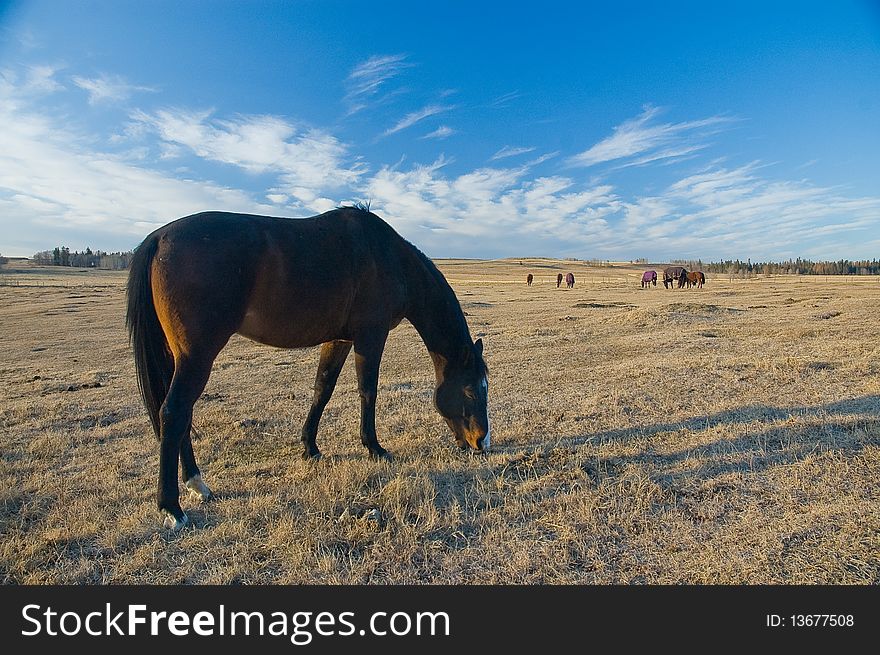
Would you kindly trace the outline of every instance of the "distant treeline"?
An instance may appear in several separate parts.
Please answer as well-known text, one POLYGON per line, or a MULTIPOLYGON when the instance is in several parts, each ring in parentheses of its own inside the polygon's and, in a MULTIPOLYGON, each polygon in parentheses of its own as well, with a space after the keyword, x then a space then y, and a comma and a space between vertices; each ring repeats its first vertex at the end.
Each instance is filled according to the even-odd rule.
POLYGON ((113 270, 123 270, 129 267, 133 255, 132 251, 124 252, 116 252, 108 253, 100 250, 94 251, 87 247, 84 252, 70 252, 67 247, 56 247, 52 250, 40 251, 33 255, 32 260, 38 265, 48 265, 106 269, 113 270))
POLYGON ((761 262, 753 263, 750 259, 744 262, 740 260, 726 260, 719 262, 704 263, 700 260, 694 261, 678 261, 674 263, 686 266, 691 270, 701 270, 708 273, 721 273, 744 276, 761 275, 880 275, 880 260, 861 260, 815 261, 800 258, 779 262, 761 262))

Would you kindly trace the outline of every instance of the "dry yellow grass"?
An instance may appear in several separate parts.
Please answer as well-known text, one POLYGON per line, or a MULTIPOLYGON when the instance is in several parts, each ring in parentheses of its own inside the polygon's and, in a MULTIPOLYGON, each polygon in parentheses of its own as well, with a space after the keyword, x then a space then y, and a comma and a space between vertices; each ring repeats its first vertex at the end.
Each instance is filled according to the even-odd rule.
POLYGON ((0 579, 7 583, 578 583, 877 584, 880 580, 880 351, 876 332, 880 282, 875 278, 777 277, 738 281, 711 275, 704 290, 640 290, 637 268, 590 268, 580 261, 438 261, 460 298, 474 336, 483 336, 490 373, 493 450, 487 457, 460 453, 432 405, 433 373, 428 354, 407 322, 391 334, 383 359, 377 414, 380 442, 396 456, 391 464, 370 461, 358 440, 358 400, 350 361, 322 421, 318 442, 326 458, 317 465, 300 461, 299 431, 310 400, 318 350, 278 351, 235 336, 217 360, 205 395, 196 405, 196 456, 217 499, 203 506, 182 500, 195 528, 174 534, 161 530, 154 504, 158 454, 137 390, 124 325, 124 274, 30 269, 0 275, 0 450, 0 579), (555 289, 555 273, 570 270, 578 277, 575 290, 555 289))

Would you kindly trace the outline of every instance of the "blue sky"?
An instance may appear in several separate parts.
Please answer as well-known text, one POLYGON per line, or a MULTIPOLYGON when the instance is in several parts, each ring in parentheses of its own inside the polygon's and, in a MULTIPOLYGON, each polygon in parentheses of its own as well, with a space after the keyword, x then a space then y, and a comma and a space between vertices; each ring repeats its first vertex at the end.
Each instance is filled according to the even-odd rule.
POLYGON ((678 258, 875 258, 880 256, 880 5, 877 1, 705 3, 316 2, 0 1, 0 254, 20 256, 56 246, 127 251, 155 228, 182 215, 212 209, 290 216, 310 215, 362 200, 429 255, 488 258, 530 256, 666 260, 678 258))

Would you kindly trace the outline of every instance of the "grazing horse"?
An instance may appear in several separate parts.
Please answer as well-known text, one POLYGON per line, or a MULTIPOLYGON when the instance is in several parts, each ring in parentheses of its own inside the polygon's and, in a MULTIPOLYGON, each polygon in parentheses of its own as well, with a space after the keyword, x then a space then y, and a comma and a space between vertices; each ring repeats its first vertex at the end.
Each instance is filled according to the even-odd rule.
POLYGON ((527 285, 530 286, 532 285, 533 280, 533 276, 530 272, 527 276, 527 285))
POLYGON ((703 284, 706 280, 706 276, 700 271, 691 271, 687 276, 687 280, 688 290, 692 287, 703 288, 703 284))
POLYGON ((302 430, 303 458, 313 460, 321 456, 315 441, 319 423, 350 350, 354 349, 361 409, 360 440, 375 460, 390 457, 376 437, 375 409, 380 362, 389 331, 406 317, 419 333, 432 359, 436 373, 435 406, 453 433, 459 447, 485 451, 491 443, 487 407, 488 383, 481 339, 473 343, 461 306, 447 280, 426 256, 365 207, 342 207, 311 218, 291 219, 222 212, 204 212, 173 221, 146 237, 134 254, 127 286, 127 324, 133 348, 139 388, 161 448, 157 500, 165 527, 179 529, 189 521, 180 506, 176 476, 179 457, 185 487, 203 501, 211 497, 195 460, 191 438, 193 406, 207 384, 213 361, 235 332, 260 343, 282 348, 321 347, 312 403, 302 430))
POLYGON ((693 287, 701 288, 705 282, 705 276, 703 272, 699 271, 696 271, 687 273, 687 281, 688 287, 695 286, 693 287))
POLYGON ((567 273, 565 277, 566 283, 566 287, 569 289, 573 288, 575 283, 575 279, 574 275, 570 272, 568 273, 567 273))
POLYGON ((648 288, 652 282, 655 287, 657 284, 657 274, 655 270, 644 271, 641 283, 642 288, 648 288))
POLYGON ((560 272, 557 276, 557 288, 559 288, 560 287, 563 280, 563 274, 561 273, 560 272))
POLYGON ((671 267, 667 267, 664 271, 663 283, 665 288, 669 288, 677 282, 678 288, 684 288, 687 282, 687 275, 688 271, 684 268, 680 266, 675 266, 671 267))

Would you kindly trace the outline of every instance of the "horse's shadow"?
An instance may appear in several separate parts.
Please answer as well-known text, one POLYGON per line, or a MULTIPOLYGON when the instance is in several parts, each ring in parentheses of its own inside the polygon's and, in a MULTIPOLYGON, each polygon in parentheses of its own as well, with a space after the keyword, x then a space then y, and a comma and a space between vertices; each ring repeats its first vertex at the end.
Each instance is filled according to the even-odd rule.
MULTIPOLYGON (((676 493, 690 494, 702 486, 711 486, 730 473, 760 473, 775 467, 796 463, 812 453, 833 451, 854 455, 870 444, 880 445, 880 395, 868 396, 812 406, 781 407, 754 405, 671 422, 602 431, 591 434, 562 435, 550 441, 536 441, 493 448, 493 452, 510 455, 502 465, 458 473, 456 484, 450 484, 444 473, 436 473, 437 483, 443 479, 444 493, 438 495, 434 503, 439 510, 447 510, 454 503, 468 509, 465 524, 472 527, 477 515, 488 510, 492 500, 473 501, 489 478, 523 466, 536 478, 552 475, 558 466, 579 466, 592 487, 606 480, 624 475, 630 464, 646 465, 653 482, 676 493), (579 449, 592 445, 606 445, 681 431, 701 431, 720 426, 743 426, 753 423, 762 427, 731 438, 719 438, 710 442, 670 452, 651 447, 634 454, 600 456, 578 456, 579 449), (697 467, 681 468, 688 460, 701 462, 697 467), (800 419, 797 423, 777 424, 791 418, 800 419)), ((528 495, 537 503, 572 491, 571 484, 554 484, 548 476, 546 484, 533 486, 528 495)))
POLYGON ((751 405, 706 415, 695 416, 681 421, 660 423, 646 427, 640 426, 602 431, 588 435, 574 435, 561 437, 558 442, 573 445, 588 443, 612 443, 635 437, 649 437, 668 432, 706 430, 723 425, 731 426, 758 421, 768 423, 793 418, 818 418, 822 415, 847 415, 870 414, 880 417, 880 395, 870 395, 862 397, 813 406, 777 407, 766 405, 751 405))

